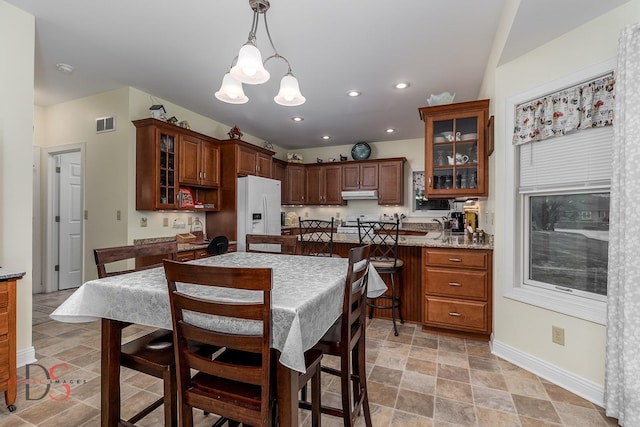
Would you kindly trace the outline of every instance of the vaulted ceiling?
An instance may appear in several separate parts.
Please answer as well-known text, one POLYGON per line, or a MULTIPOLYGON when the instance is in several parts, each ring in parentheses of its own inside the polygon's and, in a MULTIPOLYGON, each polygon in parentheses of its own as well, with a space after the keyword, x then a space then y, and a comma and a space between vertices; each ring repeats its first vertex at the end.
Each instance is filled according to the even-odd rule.
MULTIPOLYGON (((35 104, 45 106, 125 86, 131 86, 241 130, 289 149, 365 141, 389 141, 422 137, 424 128, 416 109, 427 104, 428 96, 446 91, 456 94, 455 101, 476 100, 500 17, 506 0, 348 0, 272 0, 267 16, 270 32, 277 51, 288 59, 297 78, 307 103, 297 107, 284 107, 274 103, 280 79, 288 71, 283 61, 271 60, 266 65, 272 78, 263 85, 243 85, 249 102, 240 106, 223 103, 214 96, 239 49, 247 40, 253 13, 247 0, 191 0, 186 3, 166 0, 55 0, 6 0, 36 17, 35 104), (56 69, 58 62, 75 66, 74 73, 64 74, 56 69), (409 82, 409 87, 401 90, 393 87, 398 82, 409 82), (359 90, 362 96, 347 97, 348 90, 359 90), (297 116, 305 118, 299 123, 291 119, 297 116), (332 138, 326 141, 320 139, 325 134, 332 138)), ((629 0, 522 0, 499 62, 506 62, 629 0)), ((264 59, 272 53, 262 19, 256 37, 264 59)))

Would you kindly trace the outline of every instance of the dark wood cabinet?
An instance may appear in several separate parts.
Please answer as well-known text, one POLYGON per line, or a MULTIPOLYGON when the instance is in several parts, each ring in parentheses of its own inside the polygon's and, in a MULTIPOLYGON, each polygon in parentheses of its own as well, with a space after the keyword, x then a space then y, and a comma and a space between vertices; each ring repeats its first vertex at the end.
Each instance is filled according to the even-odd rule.
MULTIPOLYGON (((205 208, 198 211, 215 210, 220 208, 218 187, 219 177, 219 148, 215 139, 156 119, 143 119, 132 122, 136 127, 136 210, 170 210, 181 209, 179 196, 180 188, 190 188, 194 201, 203 203, 205 208)), ((192 206, 183 210, 195 210, 192 206)))
POLYGON ((283 203, 300 205, 306 203, 305 190, 305 166, 298 164, 288 164, 286 168, 286 196, 283 203))
POLYGON ((378 204, 385 205, 399 205, 403 204, 404 186, 404 159, 392 159, 394 160, 382 161, 378 165, 378 204))
POLYGON ((474 101, 430 107, 419 108, 420 115, 425 123, 425 196, 432 198, 445 198, 488 196, 488 156, 486 147, 489 100, 474 101))
POLYGON ((423 271, 422 275, 423 311, 423 329, 488 340, 492 331, 492 250, 424 248, 422 256, 423 271))
POLYGON ((306 200, 305 204, 310 205, 329 205, 342 204, 341 193, 342 184, 341 181, 341 173, 342 169, 340 165, 319 165, 309 166, 306 166, 306 200))
POLYGON ((362 162, 342 165, 342 190, 346 191, 355 190, 374 190, 378 189, 378 176, 379 172, 378 163, 374 161, 362 162))
POLYGON ((241 141, 237 141, 236 146, 237 151, 236 158, 237 175, 254 175, 264 177, 271 178, 272 173, 271 169, 273 152, 266 150, 262 151, 259 147, 241 141))
POLYGON ((219 184, 219 166, 220 162, 219 149, 218 145, 212 141, 201 139, 186 135, 181 135, 179 150, 180 155, 179 174, 179 183, 182 185, 189 185, 209 187, 217 187, 219 184))
POLYGON ((286 205, 287 188, 287 184, 286 169, 287 163, 282 160, 273 158, 272 161, 272 173, 271 178, 277 180, 281 182, 281 203, 286 205))

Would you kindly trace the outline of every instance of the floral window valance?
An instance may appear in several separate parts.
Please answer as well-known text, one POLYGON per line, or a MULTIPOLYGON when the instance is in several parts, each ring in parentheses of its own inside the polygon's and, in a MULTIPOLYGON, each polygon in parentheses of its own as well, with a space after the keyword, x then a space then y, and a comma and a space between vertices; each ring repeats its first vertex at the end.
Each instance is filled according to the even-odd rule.
POLYGON ((594 80, 521 104, 516 107, 513 144, 517 145, 529 142, 543 140, 555 136, 559 136, 577 130, 595 127, 602 127, 612 125, 614 113, 614 90, 615 80, 612 72, 594 80))

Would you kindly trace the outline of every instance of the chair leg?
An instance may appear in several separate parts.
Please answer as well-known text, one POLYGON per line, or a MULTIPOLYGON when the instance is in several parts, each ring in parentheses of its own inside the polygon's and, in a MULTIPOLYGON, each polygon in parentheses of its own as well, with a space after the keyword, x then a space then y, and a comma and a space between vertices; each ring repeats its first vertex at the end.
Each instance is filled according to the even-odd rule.
POLYGON ((358 398, 361 403, 361 407, 364 411, 365 423, 366 427, 372 427, 372 422, 369 404, 366 377, 366 361, 364 348, 365 344, 364 334, 357 346, 357 356, 353 358, 357 360, 358 369, 357 373, 358 377, 359 394, 358 398))
POLYGON ((401 324, 404 324, 404 320, 402 316, 401 304, 402 304, 403 282, 402 270, 401 270, 397 273, 399 273, 399 278, 398 299, 397 298, 398 305, 398 314, 401 324))
POLYGON ((192 408, 188 405, 187 405, 183 403, 180 406, 180 414, 179 412, 180 426, 183 427, 193 427, 193 417, 192 408))
POLYGON ((396 300, 396 291, 394 275, 395 276, 392 272, 391 277, 391 287, 392 285, 391 294, 391 307, 392 319, 394 331, 394 335, 397 336, 399 335, 396 323, 396 311, 397 307, 396 300))
MULTIPOLYGON (((321 407, 321 381, 320 366, 317 366, 315 374, 311 377, 312 409, 312 427, 320 427, 321 407)), ((306 385, 305 388, 306 391, 306 385)))
POLYGON ((352 416, 351 394, 350 390, 352 382, 350 372, 351 372, 350 361, 351 357, 341 357, 341 373, 340 377, 341 387, 342 409, 343 421, 345 427, 353 427, 352 416))
POLYGON ((169 427, 176 426, 178 422, 177 411, 177 384, 175 367, 170 367, 165 370, 163 375, 164 395, 164 411, 165 427, 169 427))

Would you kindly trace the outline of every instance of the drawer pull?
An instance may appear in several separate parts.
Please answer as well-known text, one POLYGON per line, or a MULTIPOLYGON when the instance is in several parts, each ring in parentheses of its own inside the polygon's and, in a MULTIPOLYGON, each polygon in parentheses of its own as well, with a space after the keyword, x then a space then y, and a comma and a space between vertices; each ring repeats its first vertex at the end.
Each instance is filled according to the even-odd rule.
POLYGON ((462 285, 462 284, 455 282, 449 282, 448 285, 450 286, 461 287, 462 285))
POLYGON ((450 312, 448 313, 450 316, 457 317, 461 317, 461 314, 457 312, 450 312))
POLYGON ((459 258, 449 258, 449 261, 454 262, 460 262, 463 261, 459 258))

